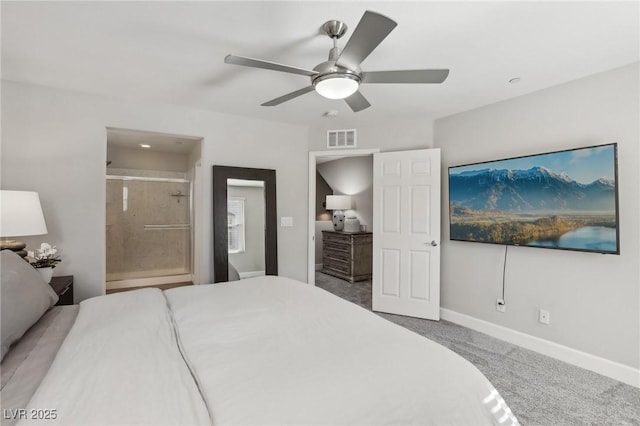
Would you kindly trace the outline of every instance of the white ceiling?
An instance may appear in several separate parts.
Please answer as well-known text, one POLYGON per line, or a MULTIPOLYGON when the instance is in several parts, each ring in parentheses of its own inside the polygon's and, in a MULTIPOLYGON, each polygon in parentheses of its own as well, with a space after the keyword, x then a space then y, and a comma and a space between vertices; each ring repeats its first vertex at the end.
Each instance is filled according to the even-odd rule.
POLYGON ((143 144, 149 145, 152 150, 156 151, 183 154, 187 155, 195 148, 200 139, 196 139, 189 137, 152 132, 125 129, 111 128, 107 128, 107 147, 113 147, 124 148, 147 149, 139 146, 143 144))
POLYGON ((359 1, 327 2, 308 1, 286 2, 16 2, 2 1, 2 78, 84 92, 189 106, 197 108, 313 126, 333 119, 357 125, 388 119, 434 119, 517 96, 639 60, 639 2, 372 2, 359 1), (327 19, 345 20, 350 30, 338 43, 342 48, 366 9, 382 13, 397 21, 399 25, 361 65, 364 71, 421 68, 450 68, 449 78, 441 85, 365 85, 360 89, 373 106, 354 114, 343 101, 331 101, 312 92, 276 107, 261 107, 260 103, 309 85, 308 77, 223 64, 227 53, 260 58, 308 69, 325 60, 332 43, 319 29, 327 19), (338 110, 339 119, 322 117, 327 110, 338 110), (514 76, 522 79, 518 84, 507 83, 514 76))

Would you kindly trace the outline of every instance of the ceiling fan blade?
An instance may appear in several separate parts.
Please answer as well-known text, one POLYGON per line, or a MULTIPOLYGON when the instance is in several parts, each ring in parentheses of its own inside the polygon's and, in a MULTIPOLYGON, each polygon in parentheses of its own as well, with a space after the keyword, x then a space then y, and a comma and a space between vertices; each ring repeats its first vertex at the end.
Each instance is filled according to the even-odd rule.
POLYGON ((371 105, 363 95, 357 90, 355 93, 345 99, 346 102, 354 112, 358 112, 367 108, 371 106, 371 105))
POLYGON ((357 69, 362 61, 377 47, 396 26, 396 22, 380 14, 370 11, 366 11, 349 39, 336 63, 338 65, 350 69, 357 69))
POLYGON ((300 96, 309 92, 314 91, 314 86, 309 86, 304 88, 303 88, 274 99, 264 103, 260 106, 275 106, 300 96))
POLYGON ((230 64, 246 66, 250 67, 266 69, 302 75, 311 76, 318 74, 318 71, 309 70, 277 63, 258 59, 236 56, 230 54, 225 57, 224 62, 230 64))
POLYGON ((449 69, 436 69, 432 70, 407 70, 363 72, 362 83, 374 84, 381 83, 419 83, 434 84, 441 83, 446 79, 449 73, 449 69))

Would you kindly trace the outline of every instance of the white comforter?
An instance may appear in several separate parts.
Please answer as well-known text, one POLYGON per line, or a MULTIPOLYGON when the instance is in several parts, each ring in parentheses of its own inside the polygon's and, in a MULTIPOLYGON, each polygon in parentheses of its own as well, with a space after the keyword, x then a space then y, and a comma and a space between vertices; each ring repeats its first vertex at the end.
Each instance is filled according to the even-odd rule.
POLYGON ((19 416, 23 419, 19 424, 100 425, 151 425, 210 424, 209 415, 188 367, 185 363, 178 348, 171 315, 162 292, 156 289, 146 289, 90 299, 81 303, 78 316, 42 383, 32 398, 25 413, 19 416))
POLYGON ((57 408, 58 418, 52 422, 62 424, 193 424, 212 423, 222 425, 428 425, 451 425, 512 424, 517 422, 491 384, 473 365, 444 347, 317 288, 280 277, 260 277, 233 283, 177 288, 163 293, 151 289, 102 297, 83 302, 78 319, 45 380, 30 403, 31 408, 57 408))

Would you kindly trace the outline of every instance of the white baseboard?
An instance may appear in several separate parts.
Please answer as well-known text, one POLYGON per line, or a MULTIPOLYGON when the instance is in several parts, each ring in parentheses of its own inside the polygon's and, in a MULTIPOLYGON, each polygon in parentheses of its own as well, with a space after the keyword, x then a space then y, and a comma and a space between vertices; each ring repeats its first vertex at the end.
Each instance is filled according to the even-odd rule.
POLYGON ((635 387, 640 387, 640 369, 635 368, 565 346, 543 339, 482 320, 447 309, 441 308, 440 312, 443 319, 489 335, 508 342, 540 353, 611 378, 635 387))

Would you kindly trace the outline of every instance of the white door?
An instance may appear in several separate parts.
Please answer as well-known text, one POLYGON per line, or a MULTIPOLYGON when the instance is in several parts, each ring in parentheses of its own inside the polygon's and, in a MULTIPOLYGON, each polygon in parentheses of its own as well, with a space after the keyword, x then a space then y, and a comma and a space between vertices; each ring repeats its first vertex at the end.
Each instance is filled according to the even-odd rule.
POLYGON ((440 300, 440 149, 427 149, 423 150, 378 153, 374 154, 373 203, 373 310, 402 315, 435 320, 439 320, 440 300))

